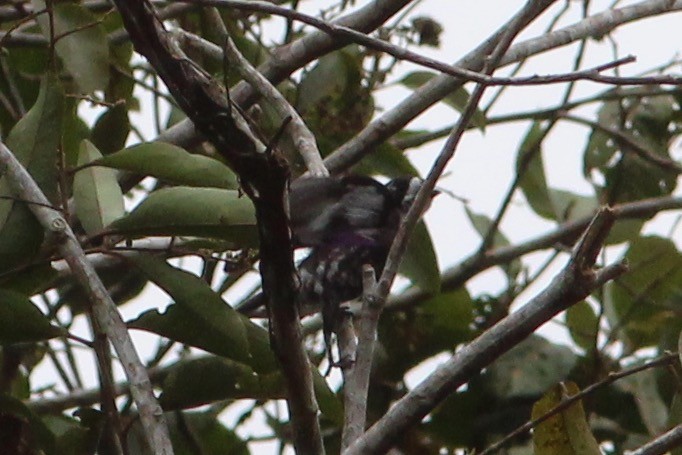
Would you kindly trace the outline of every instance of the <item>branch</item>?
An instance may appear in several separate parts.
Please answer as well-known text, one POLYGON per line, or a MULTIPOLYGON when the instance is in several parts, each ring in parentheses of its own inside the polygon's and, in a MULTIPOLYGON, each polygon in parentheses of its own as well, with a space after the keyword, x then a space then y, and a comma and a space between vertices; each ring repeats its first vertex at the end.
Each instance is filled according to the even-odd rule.
POLYGON ((264 99, 271 104, 283 122, 290 117, 291 122, 286 129, 295 149, 302 157, 311 175, 318 176, 328 176, 329 174, 323 162, 314 136, 298 113, 277 89, 243 57, 226 31, 224 37, 225 43, 224 50, 196 35, 180 29, 177 33, 180 43, 200 50, 205 53, 209 52, 213 58, 223 59, 223 51, 232 68, 235 68, 241 77, 257 90, 264 99))
POLYGON ((630 455, 663 455, 668 453, 673 449, 682 445, 682 425, 677 425, 677 426, 663 434, 650 441, 636 450, 627 453, 630 455))
POLYGON ((148 375, 136 351, 125 324, 105 287, 89 262, 69 225, 60 212, 46 206, 49 202, 30 175, 4 143, 0 142, 0 162, 6 170, 6 177, 14 193, 19 197, 37 203, 27 205, 46 231, 59 237, 59 251, 69 265, 72 272, 88 294, 91 302, 95 319, 114 347, 130 385, 132 395, 141 417, 141 421, 150 449, 157 454, 172 454, 173 452, 162 410, 154 395, 148 375))
MULTIPOLYGON (((269 59, 256 69, 275 86, 294 72, 321 56, 343 47, 348 43, 344 40, 334 39, 325 33, 316 30, 292 42, 278 48, 274 51, 269 59)), ((336 20, 333 23, 367 33, 383 25, 385 21, 399 11, 413 0, 374 0, 359 9, 336 20)), ((197 136, 191 121, 187 119, 180 122, 162 133, 156 140, 167 142, 186 147, 196 143, 197 136)), ((230 98, 243 109, 248 108, 256 99, 255 89, 249 84, 243 81, 235 86, 230 92, 230 98)))
POLYGON ((373 299, 373 294, 377 283, 375 273, 371 265, 364 265, 363 270, 363 284, 362 307, 359 320, 359 332, 358 341, 355 347, 355 361, 350 367, 344 370, 344 425, 342 435, 342 452, 350 446, 364 432, 366 424, 367 394, 369 387, 369 381, 372 365, 372 357, 367 355, 358 356, 357 346, 371 346, 374 342, 375 331, 378 320, 378 313, 372 308, 376 303, 373 299))
MULTIPOLYGON (((375 150, 377 146, 398 132, 411 121, 434 104, 463 85, 465 80, 445 75, 439 75, 420 87, 396 106, 373 121, 360 132, 325 159, 328 169, 333 173, 346 169, 359 161, 367 154, 375 150)), ((534 55, 594 36, 603 36, 620 25, 646 17, 663 14, 682 9, 682 0, 647 0, 637 4, 621 8, 611 9, 594 15, 575 24, 511 46, 501 61, 499 67, 520 61, 534 55)), ((482 68, 485 56, 490 52, 490 47, 505 30, 504 25, 500 30, 496 31, 486 42, 460 59, 455 66, 476 71, 482 68)))
POLYGON ((504 353, 531 334, 540 326, 562 311, 585 298, 594 290, 625 272, 627 268, 625 264, 620 262, 598 270, 594 269, 594 262, 615 220, 613 210, 604 207, 594 218, 575 249, 567 265, 554 279, 547 288, 517 311, 509 315, 460 350, 399 401, 380 419, 347 451, 345 455, 379 453, 387 449, 396 438, 409 427, 417 423, 445 398, 504 353))
POLYGON ((273 14, 310 25, 333 37, 356 43, 373 50, 391 55, 397 59, 411 62, 423 67, 430 68, 447 75, 491 86, 534 86, 583 80, 618 85, 641 85, 645 84, 656 85, 665 84, 682 85, 682 77, 661 75, 646 77, 632 77, 604 76, 601 72, 635 61, 634 57, 630 56, 589 69, 560 74, 546 75, 535 75, 520 77, 496 77, 445 63, 414 52, 381 39, 374 38, 350 28, 335 24, 294 10, 256 1, 232 0, 180 0, 190 4, 232 8, 247 11, 273 14))
MULTIPOLYGON (((351 385, 358 388, 347 391, 363 401, 367 401, 371 365, 374 354, 378 321, 386 303, 386 299, 395 278, 411 232, 430 202, 436 182, 455 153, 458 144, 476 110, 486 88, 485 84, 478 84, 474 90, 460 119, 447 141, 427 177, 418 192, 414 201, 401 222, 390 249, 384 269, 378 282, 372 286, 373 277, 367 272, 363 282, 369 289, 364 292, 363 299, 364 303, 360 326, 359 342, 357 354, 357 363, 363 367, 355 370, 354 374, 361 377, 353 378, 351 385)), ((505 30, 499 37, 483 69, 484 75, 492 74, 515 36, 533 20, 548 8, 555 0, 529 2, 509 21, 505 30)), ((349 428, 354 433, 350 436, 343 435, 345 441, 356 441, 357 424, 349 428)), ((387 449, 391 441, 385 438, 379 451, 387 449)), ((366 416, 362 415, 361 422, 363 428, 366 416)), ((346 451, 352 453, 357 443, 346 451)), ((370 453, 362 449, 358 453, 370 453)))
POLYGON ((503 438, 503 439, 484 450, 478 455, 489 455, 500 449, 507 443, 517 437, 529 431, 543 422, 566 409, 576 402, 584 398, 598 389, 606 385, 611 384, 620 379, 649 369, 672 364, 679 361, 679 355, 676 353, 670 353, 641 365, 635 367, 624 369, 618 372, 611 372, 602 380, 592 384, 574 395, 569 397, 539 417, 527 422, 503 438))
MULTIPOLYGON (((579 219, 563 223, 553 230, 547 233, 522 243, 489 250, 482 255, 476 253, 444 272, 441 277, 441 291, 445 292, 460 288, 470 279, 480 273, 492 267, 509 262, 532 252, 552 247, 557 244, 573 244, 575 240, 588 225, 591 217, 584 217, 579 219)), ((660 198, 654 198, 617 205, 612 207, 613 215, 616 219, 643 219, 652 217, 659 212, 671 210, 678 210, 682 208, 682 197, 667 196, 660 198)), ((398 310, 418 304, 431 296, 427 293, 418 288, 412 288, 390 299, 388 305, 391 310, 398 310)))
POLYGON ((166 85, 174 98, 196 127, 213 145, 239 177, 244 191, 254 201, 260 242, 260 271, 271 324, 272 347, 277 357, 285 379, 288 406, 294 435, 294 445, 298 453, 313 454, 324 453, 318 417, 319 409, 314 395, 311 366, 304 348, 296 300, 297 290, 296 271, 293 260, 293 246, 288 223, 287 187, 289 180, 288 165, 273 146, 266 147, 254 136, 240 110, 233 107, 229 98, 214 81, 185 56, 157 17, 151 4, 145 0, 114 0, 126 28, 137 51, 146 58, 166 85))

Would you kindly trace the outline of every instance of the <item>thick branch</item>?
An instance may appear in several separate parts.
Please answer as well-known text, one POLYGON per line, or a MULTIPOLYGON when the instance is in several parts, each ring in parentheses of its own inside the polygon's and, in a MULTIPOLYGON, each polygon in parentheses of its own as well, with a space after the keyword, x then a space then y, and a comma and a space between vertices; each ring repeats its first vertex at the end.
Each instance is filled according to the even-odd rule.
POLYGON ((49 201, 26 170, 5 145, 0 141, 0 162, 6 170, 6 176, 11 187, 16 196, 24 200, 35 202, 27 205, 46 231, 59 237, 59 251, 69 265, 73 274, 89 295, 95 319, 114 347, 127 377, 132 395, 139 412, 147 441, 154 454, 169 454, 173 453, 162 409, 155 398, 147 372, 136 351, 125 324, 105 287, 86 257, 72 230, 60 212, 49 207, 49 201))
POLYGON ((382 453, 409 427, 417 423, 445 398, 496 359, 531 334, 540 326, 565 309, 587 297, 592 291, 626 271, 625 263, 617 263, 599 270, 594 269, 594 261, 615 219, 612 211, 606 207, 600 211, 591 223, 566 266, 544 291, 525 305, 499 322, 456 353, 446 362, 400 400, 380 419, 345 453, 349 454, 363 454, 382 453))
POLYGON ((185 56, 155 15, 154 9, 148 1, 130 0, 115 0, 125 26, 137 51, 145 56, 163 80, 176 101, 201 133, 212 143, 238 175, 245 191, 254 202, 260 239, 260 269, 271 322, 273 347, 280 363, 287 387, 287 398, 294 436, 294 444, 298 453, 315 454, 324 452, 318 419, 319 409, 314 397, 311 367, 303 345, 296 299, 297 288, 296 273, 293 261, 293 248, 288 221, 287 205, 288 167, 277 151, 270 151, 254 136, 241 112, 232 105, 223 90, 185 56))

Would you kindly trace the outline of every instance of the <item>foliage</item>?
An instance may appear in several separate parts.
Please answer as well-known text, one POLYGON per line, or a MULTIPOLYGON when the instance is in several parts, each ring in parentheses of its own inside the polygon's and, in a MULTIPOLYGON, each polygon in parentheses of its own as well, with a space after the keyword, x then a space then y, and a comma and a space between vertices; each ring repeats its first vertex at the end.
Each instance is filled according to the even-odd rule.
MULTIPOLYGON (((96 2, 32 2, 0 12, 2 33, 21 27, 16 39, 0 38, 0 133, 54 205, 63 209, 95 264, 116 304, 126 306, 130 332, 154 334, 159 340, 159 350, 147 360, 167 416, 176 453, 256 453, 246 427, 255 420, 270 440, 283 445, 291 439, 287 419, 277 411, 285 392, 267 329, 233 309, 245 296, 238 282, 257 262, 258 235, 253 205, 240 191, 238 178, 207 143, 195 140, 176 145, 155 137, 185 118, 159 88, 159 77, 133 53, 131 43, 122 39, 119 13, 93 6, 96 2), (168 240, 162 248, 144 248, 160 238, 168 240), (134 124, 136 110, 146 116, 145 125, 134 124), (153 288, 163 301, 140 296, 153 288), (148 106, 168 107, 168 119, 148 106), (53 15, 28 16, 48 6, 53 15), (22 35, 36 38, 35 44, 21 44, 22 35)), ((566 102, 548 111, 496 115, 496 103, 474 111, 467 134, 481 134, 522 119, 526 132, 506 166, 514 170, 511 193, 522 195, 528 219, 541 219, 558 234, 543 244, 543 231, 529 232, 525 240, 503 233, 498 220, 473 201, 463 205, 448 199, 451 209, 467 217, 483 248, 442 271, 437 262, 463 227, 450 226, 452 238, 439 243, 422 222, 414 232, 400 270, 407 284, 391 298, 379 326, 379 342, 368 397, 368 420, 377 421, 409 388, 407 378, 432 372, 435 360, 460 349, 527 300, 528 288, 542 282, 543 272, 560 262, 581 233, 571 225, 586 220, 604 203, 632 210, 618 222, 608 239, 608 257, 621 256, 629 262, 629 273, 597 290, 559 319, 572 341, 570 347, 534 334, 472 377, 396 443, 403 453, 450 453, 463 448, 481 451, 529 419, 540 417, 563 400, 616 371, 677 349, 682 323, 682 258, 675 224, 668 234, 651 229, 659 211, 681 208, 677 186, 680 171, 673 152, 682 126, 682 90, 669 85, 603 88, 592 99, 574 102, 566 85, 555 85, 556 92, 567 94, 566 102), (553 130, 573 121, 585 105, 596 106, 584 137, 576 139, 575 153, 582 157, 581 182, 592 188, 588 195, 552 185, 547 166, 553 130), (471 281, 495 266, 503 272, 486 290, 471 281)), ((71 394, 83 387, 84 366, 73 354, 84 345, 72 336, 91 311, 88 295, 79 289, 55 248, 23 201, 14 199, 5 177, 0 183, 0 446, 16 453, 113 453, 110 432, 121 428, 130 453, 147 453, 134 409, 121 405, 119 421, 113 426, 96 400, 46 407, 45 394, 71 394)), ((509 442, 510 453, 624 453, 680 422, 678 368, 649 370, 627 380, 608 383, 539 426, 532 438, 527 433, 509 442)), ((432 69, 410 69, 388 55, 352 44, 319 56, 277 86, 313 131, 324 157, 359 135, 378 114, 381 90, 398 84, 409 97, 440 78, 432 69)), ((445 123, 424 131, 404 127, 352 168, 352 172, 384 177, 420 173, 406 153, 443 138, 445 123)), ((258 35, 263 27, 278 27, 268 15, 225 9, 221 16, 241 51, 252 62, 265 63, 281 44, 258 35)), ((423 15, 408 16, 377 31, 379 37, 417 51, 439 46, 450 25, 423 15)), ((315 384, 327 450, 339 450, 343 388, 316 373, 315 384)), ((266 100, 245 107, 262 138, 274 137, 282 123, 266 100)), ((215 32, 197 9, 181 10, 171 24, 218 43, 215 32)), ((235 87, 240 80, 228 66, 195 50, 187 54, 220 82, 235 87)), ((443 107, 460 116, 471 97, 467 85, 440 94, 443 107)), ((325 359, 318 326, 311 320, 306 345, 311 359, 323 371, 325 359)), ((295 177, 305 170, 292 143, 281 142, 295 177)), ((286 31, 286 40, 295 40, 311 31, 294 22, 286 31)), ((327 19, 345 14, 351 5, 344 0, 324 13, 327 19)))

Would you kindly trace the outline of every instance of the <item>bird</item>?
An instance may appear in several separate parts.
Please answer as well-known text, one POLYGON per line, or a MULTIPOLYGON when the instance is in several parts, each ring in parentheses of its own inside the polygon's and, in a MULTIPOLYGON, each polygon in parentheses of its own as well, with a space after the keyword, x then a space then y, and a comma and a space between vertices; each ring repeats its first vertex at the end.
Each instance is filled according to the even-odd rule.
MULTIPOLYGON (((305 315, 320 311, 322 315, 324 340, 331 365, 331 341, 332 335, 344 311, 342 303, 356 299, 362 295, 362 267, 366 264, 371 265, 377 274, 382 274, 390 248, 402 218, 411 205, 422 183, 421 179, 414 177, 397 177, 384 184, 371 177, 356 175, 339 177, 312 177, 300 178, 291 184, 289 197, 292 237, 295 248, 310 248, 310 252, 297 268, 300 281, 297 303, 301 314, 305 315)), ((265 303, 262 294, 257 294, 238 306, 239 311, 248 314, 265 303)), ((432 197, 439 193, 434 190, 432 197)))

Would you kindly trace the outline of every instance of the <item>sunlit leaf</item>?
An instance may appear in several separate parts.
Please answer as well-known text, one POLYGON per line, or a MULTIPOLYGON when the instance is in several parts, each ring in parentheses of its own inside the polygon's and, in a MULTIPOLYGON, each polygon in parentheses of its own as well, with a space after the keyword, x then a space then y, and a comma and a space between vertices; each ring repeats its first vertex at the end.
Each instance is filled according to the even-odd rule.
MULTIPOLYGON (((534 450, 535 455, 601 455, 599 445, 590 430, 581 401, 577 401, 566 409, 550 417, 535 427, 533 433, 534 450)), ((533 407, 532 418, 536 419, 548 412, 579 391, 578 386, 571 382, 556 385, 545 394, 533 407)))

